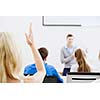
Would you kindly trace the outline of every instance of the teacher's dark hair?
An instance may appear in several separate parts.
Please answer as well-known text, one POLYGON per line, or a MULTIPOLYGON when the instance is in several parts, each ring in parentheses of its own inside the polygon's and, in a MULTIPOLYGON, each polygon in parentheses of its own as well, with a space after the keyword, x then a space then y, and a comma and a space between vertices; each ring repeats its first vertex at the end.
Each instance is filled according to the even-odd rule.
POLYGON ((66 38, 71 37, 75 37, 71 34, 69 34, 66 36, 66 38))

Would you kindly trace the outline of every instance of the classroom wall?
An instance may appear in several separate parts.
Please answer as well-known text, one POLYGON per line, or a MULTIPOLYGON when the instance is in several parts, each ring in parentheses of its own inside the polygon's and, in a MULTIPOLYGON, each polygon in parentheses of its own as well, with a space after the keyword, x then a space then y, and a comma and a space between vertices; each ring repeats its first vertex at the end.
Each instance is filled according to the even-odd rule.
POLYGON ((92 66, 95 72, 96 71, 100 71, 100 65, 98 59, 98 55, 100 47, 99 45, 100 41, 99 37, 100 35, 100 27, 98 26, 93 26, 75 27, 58 27, 46 26, 42 26, 42 17, 40 16, 28 17, 30 16, 24 17, 23 16, 17 17, 19 16, 13 17, 11 16, 3 17, 4 16, 0 17, 0 31, 6 31, 11 33, 13 37, 14 41, 15 40, 19 50, 20 50, 21 55, 22 59, 22 67, 24 68, 25 65, 32 63, 34 63, 34 62, 31 51, 26 42, 25 39, 24 33, 27 32, 28 32, 28 26, 31 21, 33 24, 33 31, 34 35, 37 45, 37 47, 42 47, 42 46, 46 47, 49 51, 48 62, 49 63, 55 66, 58 71, 62 71, 64 66, 60 62, 60 51, 63 45, 64 47, 65 43, 65 37, 66 33, 71 32, 75 35, 75 44, 81 47, 85 50, 86 49, 88 49, 88 59, 92 66))

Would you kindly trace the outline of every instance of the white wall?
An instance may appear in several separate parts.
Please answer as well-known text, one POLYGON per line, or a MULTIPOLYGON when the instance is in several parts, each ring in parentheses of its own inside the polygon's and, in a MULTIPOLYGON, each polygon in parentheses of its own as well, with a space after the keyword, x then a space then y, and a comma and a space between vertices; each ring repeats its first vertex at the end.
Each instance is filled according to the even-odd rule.
POLYGON ((27 27, 30 22, 34 23, 33 24, 33 30, 35 37, 34 35, 37 45, 37 47, 41 47, 43 46, 48 48, 49 52, 48 62, 55 66, 58 71, 62 71, 63 67, 63 66, 60 62, 60 50, 63 45, 64 47, 65 41, 65 36, 67 32, 71 32, 75 34, 76 39, 75 42, 79 45, 84 48, 88 48, 88 57, 90 62, 93 66, 95 70, 100 70, 98 59, 98 52, 100 48, 99 44, 100 42, 99 35, 100 37, 100 28, 99 26, 95 27, 91 26, 93 27, 54 27, 42 26, 42 17, 40 16, 36 16, 32 17, 0 17, 0 31, 4 31, 11 32, 12 35, 14 35, 14 39, 16 40, 17 45, 20 49, 22 54, 23 66, 27 65, 28 64, 33 63, 33 61, 32 54, 30 49, 27 45, 25 39, 24 33, 28 31, 28 27, 27 27))
POLYGON ((95 26, 100 25, 100 16, 45 16, 44 19, 44 23, 46 24, 50 24, 48 25, 53 24, 59 24, 62 25, 60 24, 67 25, 76 25, 89 26, 95 26))

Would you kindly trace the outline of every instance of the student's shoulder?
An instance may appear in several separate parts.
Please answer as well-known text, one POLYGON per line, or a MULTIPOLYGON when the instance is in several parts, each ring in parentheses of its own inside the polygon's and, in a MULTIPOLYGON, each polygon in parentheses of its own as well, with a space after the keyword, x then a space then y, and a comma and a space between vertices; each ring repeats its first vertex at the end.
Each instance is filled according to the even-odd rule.
POLYGON ((47 67, 48 69, 52 70, 56 70, 55 66, 48 64, 47 67))
POLYGON ((35 64, 30 64, 26 66, 25 65, 25 69, 29 69, 35 67, 35 64))
POLYGON ((54 68, 54 66, 50 64, 47 64, 47 67, 52 68, 54 68))

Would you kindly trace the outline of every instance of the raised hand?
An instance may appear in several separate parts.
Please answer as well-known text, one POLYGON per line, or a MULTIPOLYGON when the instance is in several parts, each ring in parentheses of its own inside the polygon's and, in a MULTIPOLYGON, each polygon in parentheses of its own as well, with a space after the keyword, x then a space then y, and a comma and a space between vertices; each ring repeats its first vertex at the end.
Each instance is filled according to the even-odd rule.
POLYGON ((33 55, 36 66, 37 70, 37 73, 34 73, 36 74, 31 77, 27 77, 24 81, 27 83, 28 82, 42 82, 44 78, 46 73, 43 60, 42 59, 35 45, 34 36, 33 37, 32 27, 32 23, 30 23, 29 30, 29 35, 25 33, 26 39, 26 40, 28 44, 31 48, 33 55))
POLYGON ((29 28, 29 35, 26 33, 25 32, 26 40, 29 46, 35 46, 33 34, 32 29, 32 23, 30 23, 29 28))

